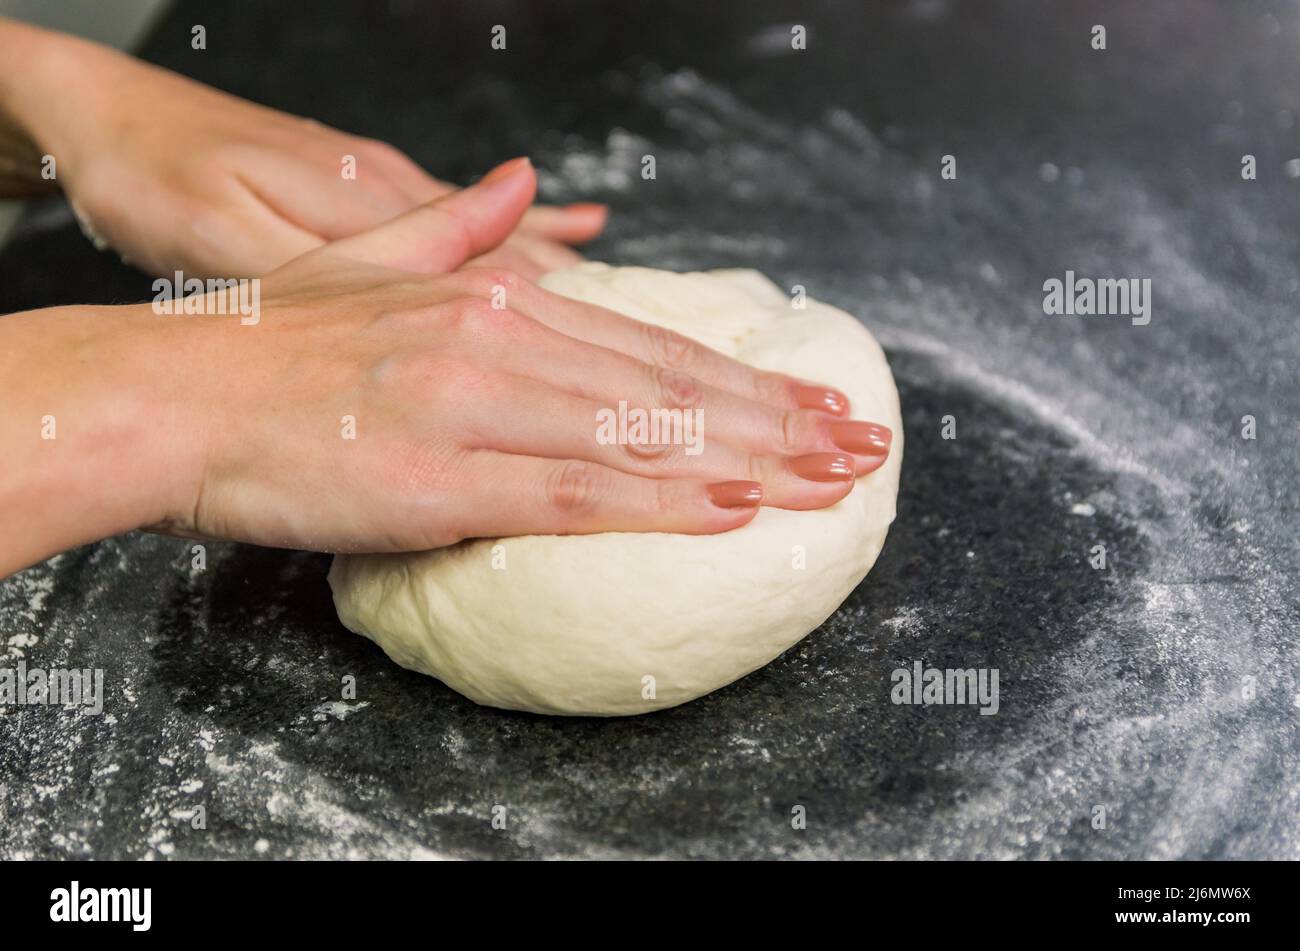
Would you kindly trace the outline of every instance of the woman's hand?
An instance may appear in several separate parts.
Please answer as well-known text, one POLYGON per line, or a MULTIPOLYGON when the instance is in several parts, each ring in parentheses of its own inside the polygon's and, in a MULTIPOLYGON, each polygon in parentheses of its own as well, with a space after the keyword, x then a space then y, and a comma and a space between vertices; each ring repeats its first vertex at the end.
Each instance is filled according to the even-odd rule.
MULTIPOLYGON (((175 533, 329 551, 402 551, 442 546, 466 537, 613 531, 722 532, 748 523, 761 503, 797 509, 828 506, 852 491, 854 477, 884 463, 889 431, 870 423, 849 421, 845 398, 831 389, 745 366, 675 334, 547 292, 504 268, 453 269, 490 250, 511 233, 533 198, 536 178, 526 160, 515 160, 471 187, 299 258, 264 278, 256 323, 233 316, 160 316, 145 304, 88 323, 68 316, 76 341, 53 348, 57 324, 39 325, 41 312, 4 319, 20 331, 28 321, 29 347, 50 349, 68 379, 20 402, 34 421, 57 396, 72 440, 46 453, 62 452, 73 472, 41 480, 77 502, 111 490, 137 499, 117 520, 175 533), (679 445, 640 447, 601 444, 596 413, 623 400, 635 408, 699 408, 707 425, 701 453, 690 455, 679 445), (100 456, 119 477, 108 483, 86 461, 100 456), (96 485, 88 493, 75 487, 78 476, 96 485), (104 408, 100 423, 80 407, 104 408)), ((29 496, 14 509, 38 511, 42 502, 29 496)), ((215 315, 218 295, 208 294, 201 303, 215 315)))
MULTIPOLYGON (((101 46, 0 19, 0 59, 11 58, 0 84, 12 92, 0 97, 0 133, 7 113, 10 123, 25 129, 32 142, 7 149, 15 165, 31 165, 29 179, 37 185, 41 152, 55 158, 58 178, 86 230, 137 266, 154 274, 236 278, 261 275, 324 243, 363 231, 451 191, 390 145, 352 135, 245 101, 101 46)), ((598 205, 532 208, 518 231, 482 263, 509 267, 530 278, 581 260, 567 245, 588 241, 603 230, 606 209, 598 205)), ((7 170, 0 161, 0 185, 7 170)))
POLYGON ((260 322, 249 327, 229 318, 212 318, 201 330, 176 317, 165 352, 184 367, 173 406, 201 444, 202 471, 161 526, 173 531, 324 550, 408 550, 432 548, 475 536, 624 531, 720 532, 750 521, 759 502, 802 509, 830 505, 851 491, 854 476, 883 464, 889 433, 828 411, 847 411, 842 395, 748 367, 684 339, 608 311, 547 293, 514 273, 485 267, 450 272, 508 236, 532 199, 536 180, 526 160, 515 160, 470 188, 298 259, 263 280, 260 322), (597 441, 597 411, 622 400, 635 407, 700 408, 708 426, 702 453, 688 456, 679 445, 640 451, 597 441))

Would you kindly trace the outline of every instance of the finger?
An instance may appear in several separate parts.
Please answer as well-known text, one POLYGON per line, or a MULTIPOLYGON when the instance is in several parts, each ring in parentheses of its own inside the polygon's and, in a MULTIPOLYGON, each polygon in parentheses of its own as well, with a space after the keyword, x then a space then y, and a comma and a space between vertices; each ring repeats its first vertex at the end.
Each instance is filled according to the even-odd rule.
POLYGON ((465 463, 466 503, 458 528, 463 537, 490 537, 537 534, 587 534, 603 532, 666 532, 690 534, 713 534, 737 528, 749 522, 758 511, 762 493, 761 485, 748 481, 712 483, 694 479, 650 479, 627 474, 590 462, 548 459, 483 450, 471 453, 465 463))
POLYGON ((486 254, 469 261, 466 267, 486 267, 505 268, 530 281, 538 280, 547 272, 573 266, 582 263, 583 257, 562 245, 530 238, 520 230, 516 231, 506 242, 486 254))
POLYGON ((638 418, 636 408, 612 408, 525 377, 506 373, 492 379, 492 400, 470 400, 451 423, 458 431, 461 444, 473 449, 492 449, 518 455, 592 462, 628 474, 651 478, 693 478, 715 481, 747 480, 763 484, 763 504, 787 509, 812 509, 830 506, 851 492, 855 472, 852 458, 846 453, 825 452, 791 458, 746 452, 706 434, 703 411, 650 414, 638 418), (515 408, 509 415, 499 411, 502 406, 515 408))
POLYGON ((633 407, 673 411, 700 410, 707 419, 711 436, 751 453, 803 456, 816 453, 848 453, 854 456, 854 470, 859 476, 873 471, 885 462, 893 436, 887 427, 875 423, 843 419, 824 412, 782 406, 738 396, 680 371, 652 366, 620 352, 572 337, 527 316, 527 281, 489 270, 465 270, 451 280, 474 301, 472 331, 466 346, 479 350, 472 358, 613 407, 622 401, 633 407), (484 296, 492 300, 491 307, 481 301, 484 296), (498 306, 508 300, 510 309, 498 306))
POLYGON ((593 240, 604 230, 608 219, 609 206, 593 203, 578 203, 565 206, 538 205, 531 208, 524 217, 522 226, 529 234, 567 244, 581 244, 593 240))
POLYGON ((472 258, 495 248, 509 236, 531 202, 537 188, 535 175, 528 158, 520 158, 499 166, 476 185, 457 191, 407 212, 366 232, 334 242, 326 249, 330 255, 413 272, 437 274, 453 270, 472 258))
POLYGON ((534 238, 524 232, 521 227, 499 249, 513 249, 528 262, 528 272, 523 275, 530 280, 538 279, 547 272, 574 266, 583 262, 582 256, 563 244, 534 238), (530 273, 536 273, 536 277, 532 277, 530 273))
MULTIPOLYGON (((522 225, 524 231, 535 236, 569 244, 585 243, 597 237, 604 229, 608 215, 608 206, 596 203, 577 203, 565 206, 537 205, 525 214, 522 225)), ((432 177, 419 165, 398 149, 384 142, 374 141, 369 143, 366 158, 378 165, 391 184, 413 204, 424 204, 454 191, 456 187, 432 177)))
MULTIPOLYGON (((571 337, 577 338, 627 355, 652 366, 687 373, 705 383, 748 399, 787 409, 798 408, 820 411, 844 418, 850 412, 848 397, 834 388, 751 367, 676 332, 631 318, 605 308, 579 301, 522 282, 510 293, 509 306, 571 337)), ((490 282, 491 274, 480 278, 484 284, 490 282)))
POLYGON ((508 244, 513 244, 525 252, 546 271, 558 270, 580 264, 585 260, 581 255, 566 245, 554 241, 536 238, 521 228, 509 239, 508 244))
POLYGON ((469 358, 597 402, 604 407, 617 407, 621 401, 634 408, 680 413, 697 411, 707 422, 711 440, 724 442, 744 452, 793 456, 847 452, 857 457, 853 469, 861 475, 880 467, 888 452, 891 436, 887 428, 869 422, 841 420, 817 411, 784 408, 748 399, 703 383, 689 374, 648 365, 632 357, 567 336, 514 310, 490 308, 480 301, 471 313, 475 319, 464 347, 477 351, 469 358))
POLYGON ((534 281, 546 274, 546 269, 516 245, 514 241, 508 241, 500 246, 468 262, 465 267, 506 269, 529 281, 534 281))

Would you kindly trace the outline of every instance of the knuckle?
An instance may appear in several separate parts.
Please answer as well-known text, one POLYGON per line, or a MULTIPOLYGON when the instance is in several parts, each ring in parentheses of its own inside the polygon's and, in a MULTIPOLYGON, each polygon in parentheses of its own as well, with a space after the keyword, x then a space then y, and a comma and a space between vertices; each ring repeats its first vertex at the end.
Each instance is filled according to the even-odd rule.
POLYGON ((494 266, 481 268, 484 280, 489 289, 493 290, 498 287, 503 287, 510 291, 521 286, 523 280, 519 274, 509 268, 494 266))
POLYGON ((703 400, 703 389, 698 380, 686 373, 676 370, 657 366, 653 371, 659 403, 662 407, 670 409, 689 409, 698 407, 703 400))
POLYGON ((652 508, 654 514, 660 516, 669 516, 680 512, 683 508, 683 494, 679 483, 670 479, 656 479, 655 484, 655 491, 652 508))
POLYGON ((631 460, 643 466, 650 466, 657 470, 670 470, 676 467, 680 456, 679 447, 667 443, 639 442, 629 440, 622 444, 625 455, 631 460))
POLYGON ((607 471, 591 463, 579 461, 569 461, 557 468, 550 474, 545 488, 547 501, 556 510, 572 515, 588 514, 595 509, 606 495, 610 486, 610 479, 607 471))
POLYGON ((507 308, 496 308, 487 300, 477 297, 464 297, 452 301, 447 307, 451 329, 471 339, 479 340, 507 333, 517 328, 519 321, 518 315, 507 308))
POLYGON ((695 365, 700 360, 701 346, 689 338, 661 326, 645 323, 644 330, 646 345, 652 361, 655 365, 674 369, 685 369, 695 365))
POLYGON ((462 273, 471 295, 478 297, 491 297, 499 294, 503 288, 506 294, 518 288, 523 280, 516 272, 503 267, 485 266, 465 269, 462 273))
POLYGON ((801 446, 801 417, 799 411, 793 410, 787 410, 779 413, 774 420, 774 432, 773 437, 778 448, 783 454, 791 455, 797 453, 801 446))

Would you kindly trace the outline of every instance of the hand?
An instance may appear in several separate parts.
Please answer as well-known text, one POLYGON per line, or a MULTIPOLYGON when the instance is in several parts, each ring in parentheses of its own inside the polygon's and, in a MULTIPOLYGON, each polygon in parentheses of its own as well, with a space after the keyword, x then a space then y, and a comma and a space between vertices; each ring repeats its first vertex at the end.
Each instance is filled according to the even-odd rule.
MULTIPOLYGON (((193 277, 246 277, 261 275, 329 241, 358 233, 455 189, 431 177, 396 148, 251 103, 97 45, 1 20, 0 28, 13 46, 41 48, 39 61, 9 67, 39 73, 12 102, 11 110, 41 148, 12 148, 16 160, 31 164, 43 149, 57 159, 58 176, 86 230, 144 270, 168 276, 178 269, 193 277), (344 177, 345 162, 355 170, 355 177, 344 177)), ((605 207, 581 203, 564 208, 538 207, 527 212, 517 232, 479 264, 509 267, 530 278, 582 260, 568 245, 590 241, 604 228, 605 207)))
POLYGON ((166 407, 183 444, 167 451, 169 459, 196 460, 156 527, 165 531, 319 550, 403 551, 439 547, 467 537, 612 531, 721 532, 749 522, 761 502, 796 509, 828 506, 852 491, 854 477, 884 463, 890 434, 882 427, 847 420, 847 402, 837 392, 745 366, 688 340, 591 305, 553 295, 503 269, 452 270, 508 236, 534 196, 535 178, 526 160, 515 160, 474 186, 297 259, 263 279, 260 322, 249 327, 230 317, 146 317, 167 329, 150 334, 146 365, 171 364, 172 383, 143 401, 166 407), (597 411, 621 400, 637 407, 700 407, 709 426, 702 453, 691 456, 675 445, 644 452, 597 442, 597 411), (488 299, 504 288, 508 308, 494 310, 488 299))
POLYGON ((466 537, 613 531, 721 532, 746 524, 763 503, 796 509, 830 506, 885 460, 891 434, 882 426, 848 420, 848 402, 834 390, 745 366, 676 334, 549 293, 504 268, 456 269, 510 235, 532 200, 536 180, 526 160, 515 160, 474 186, 418 208, 372 230, 312 251, 264 278, 257 323, 219 314, 217 292, 196 299, 208 315, 160 315, 149 305, 57 309, 10 315, 0 324, 0 440, 10 451, 0 475, 0 575, 86 541, 142 526, 179 534, 330 551, 399 551, 434 548, 466 537), (644 408, 699 408, 708 422, 702 453, 690 455, 683 446, 633 447, 600 444, 596 412, 622 401, 644 408), (504 289, 507 308, 491 306, 504 289))

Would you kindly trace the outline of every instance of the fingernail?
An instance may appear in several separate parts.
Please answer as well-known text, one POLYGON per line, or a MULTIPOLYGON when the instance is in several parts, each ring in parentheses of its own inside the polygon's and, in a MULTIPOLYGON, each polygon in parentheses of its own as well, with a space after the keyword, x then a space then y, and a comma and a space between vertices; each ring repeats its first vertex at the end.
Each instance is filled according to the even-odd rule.
POLYGON ((790 469, 799 477, 810 481, 827 482, 852 480, 855 475, 855 466, 851 457, 836 453, 814 453, 792 458, 788 462, 790 469))
POLYGON ((888 455, 864 455, 856 459, 857 465, 855 471, 855 476, 861 476, 869 474, 882 467, 888 461, 888 455))
POLYGON ((839 416, 845 415, 849 408, 848 398, 842 393, 834 389, 814 384, 801 384, 795 384, 794 390, 796 401, 801 408, 826 411, 839 416))
POLYGON ((488 184, 508 178, 527 168, 531 167, 531 162, 528 157, 522 156, 507 161, 497 166, 481 179, 480 184, 488 184))
POLYGON ((729 481, 710 484, 707 488, 710 499, 715 506, 726 508, 752 508, 760 505, 763 495, 762 484, 752 481, 729 481))
POLYGON ((878 424, 860 421, 838 421, 829 424, 832 441, 840 448, 851 453, 866 455, 882 455, 888 453, 892 439, 892 433, 889 428, 878 424))

